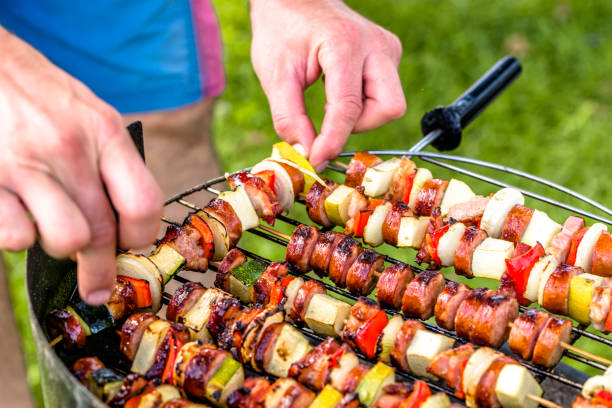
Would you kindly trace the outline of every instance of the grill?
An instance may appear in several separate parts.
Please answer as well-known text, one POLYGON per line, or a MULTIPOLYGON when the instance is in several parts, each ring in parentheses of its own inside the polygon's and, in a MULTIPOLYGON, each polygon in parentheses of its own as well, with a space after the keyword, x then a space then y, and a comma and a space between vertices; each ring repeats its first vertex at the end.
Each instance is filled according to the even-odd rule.
MULTIPOLYGON (((612 226, 612 210, 580 194, 549 181, 518 170, 480 160, 444 154, 420 151, 430 143, 442 151, 454 148, 459 144, 462 129, 476 117, 497 95, 520 74, 520 64, 515 59, 507 57, 499 62, 452 105, 435 109, 424 116, 421 126, 426 136, 410 150, 378 150, 370 153, 385 156, 409 156, 496 187, 510 187, 504 180, 516 175, 550 191, 558 190, 567 196, 586 204, 601 212, 604 216, 554 200, 546 195, 518 189, 526 196, 541 202, 612 226), (485 175, 472 167, 500 172, 500 179, 485 175)), ((36 340, 45 400, 50 406, 67 406, 72 405, 103 406, 72 378, 65 366, 49 346, 40 325, 51 308, 65 305, 75 287, 74 264, 52 260, 37 245, 28 254, 28 288, 31 310, 38 319, 32 321, 36 340)), ((568 407, 587 377, 586 374, 562 363, 551 369, 542 368, 511 354, 506 346, 501 350, 509 354, 530 370, 543 385, 544 398, 568 407)), ((165 206, 181 206, 184 214, 200 208, 189 201, 193 194, 205 191, 215 195, 224 188, 225 177, 218 177, 184 191, 167 200, 165 206)), ((209 272, 203 275, 187 271, 180 272, 166 286, 162 302, 167 305, 177 285, 196 279, 204 282, 209 286, 217 266, 211 263, 209 272)), ((88 345, 81 355, 118 353, 110 344, 119 344, 115 334, 111 333, 105 337, 88 345)), ((573 327, 571 344, 584 337, 590 343, 600 343, 612 348, 612 340, 587 331, 585 326, 573 327)), ((262 226, 247 233, 277 244, 280 248, 287 245, 287 240, 272 228, 262 226)), ((565 360, 573 360, 604 371, 606 366, 596 361, 596 355, 588 358, 567 350, 564 354, 565 360)), ((350 302, 356 301, 358 297, 312 274, 307 274, 303 279, 319 279, 329 291, 346 298, 350 302)), ((462 403, 444 383, 426 380, 432 390, 446 393, 454 401, 462 403)), ((423 322, 428 329, 455 339, 458 346, 466 342, 455 334, 430 323, 423 322)), ((277 218, 282 229, 292 229, 303 222, 280 214, 277 218)), ((251 248, 238 246, 247 256, 268 264, 276 259, 269 259, 251 248)), ((323 337, 304 327, 298 327, 314 344, 323 341, 323 337)), ((110 358, 116 370, 126 372, 127 362, 115 356, 110 358)), ((408 372, 396 370, 398 381, 405 380, 413 381, 418 378, 408 372)), ((332 173, 344 173, 344 167, 331 163, 327 169, 332 173)), ((60 352, 60 359, 67 363, 80 356, 70 355, 60 352)), ((386 263, 396 263, 401 261, 384 253, 386 263)), ((340 157, 350 158, 355 152, 345 152, 340 157)), ((384 309, 390 315, 400 314, 397 310, 384 309)), ((412 265, 415 275, 424 270, 412 265)), ((177 222, 163 217, 164 222, 172 224, 177 222)), ((359 357, 367 361, 364 355, 359 357)))

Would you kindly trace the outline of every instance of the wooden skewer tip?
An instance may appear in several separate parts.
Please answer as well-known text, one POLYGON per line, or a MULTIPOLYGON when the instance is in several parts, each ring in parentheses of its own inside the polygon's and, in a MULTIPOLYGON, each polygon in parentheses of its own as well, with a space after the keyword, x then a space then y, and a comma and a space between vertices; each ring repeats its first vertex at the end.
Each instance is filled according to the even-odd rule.
POLYGON ((49 346, 52 347, 53 347, 57 344, 63 340, 63 335, 59 335, 49 342, 49 346))
POLYGON ((526 394, 527 398, 539 403, 541 405, 550 408, 561 408, 563 407, 553 402, 532 394, 526 394))

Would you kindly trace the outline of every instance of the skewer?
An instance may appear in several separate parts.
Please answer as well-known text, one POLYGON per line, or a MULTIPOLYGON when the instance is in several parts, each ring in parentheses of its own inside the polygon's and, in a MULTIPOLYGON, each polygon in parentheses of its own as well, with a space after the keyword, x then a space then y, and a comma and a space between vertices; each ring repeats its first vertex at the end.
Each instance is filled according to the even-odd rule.
POLYGON ((526 397, 538 403, 543 406, 550 408, 561 408, 563 407, 553 402, 532 394, 526 394, 526 397))
POLYGON ((58 336, 49 342, 49 346, 52 347, 53 347, 57 344, 63 340, 63 335, 58 335, 58 336))
POLYGON ((349 166, 346 164, 340 161, 336 160, 335 162, 334 160, 334 164, 345 169, 348 169, 349 166))

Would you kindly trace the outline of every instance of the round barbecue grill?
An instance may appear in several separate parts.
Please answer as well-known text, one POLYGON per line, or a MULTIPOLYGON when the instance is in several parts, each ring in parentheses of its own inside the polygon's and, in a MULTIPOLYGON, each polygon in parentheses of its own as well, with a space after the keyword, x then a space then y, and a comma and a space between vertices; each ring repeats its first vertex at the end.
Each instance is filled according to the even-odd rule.
MULTIPOLYGON (((118 335, 110 329, 89 337, 85 349, 68 353, 59 346, 51 348, 43 326, 50 309, 64 307, 76 290, 76 268, 74 262, 56 260, 48 256, 37 244, 27 252, 27 287, 32 325, 41 375, 44 400, 47 406, 68 406, 101 407, 105 405, 97 399, 71 375, 66 366, 81 356, 97 355, 109 366, 125 374, 129 369, 129 364, 118 351, 118 335)), ((425 137, 409 151, 383 150, 370 152, 377 155, 410 156, 437 166, 495 186, 508 187, 504 180, 510 175, 522 177, 545 187, 549 191, 558 190, 599 210, 604 216, 571 206, 543 195, 520 189, 524 195, 547 204, 612 226, 612 211, 604 206, 568 189, 538 177, 510 168, 478 160, 444 154, 420 152, 424 147, 431 144, 441 150, 448 150, 459 146, 461 130, 520 74, 520 65, 516 59, 506 56, 450 106, 437 108, 425 115, 421 123, 425 137), (482 168, 501 172, 501 180, 484 175, 472 168, 482 168)), ((541 383, 545 398, 564 406, 569 406, 587 378, 586 374, 562 362, 550 370, 512 356, 528 368, 541 383)), ((199 207, 189 201, 192 194, 204 191, 217 195, 226 177, 219 177, 191 188, 168 199, 165 206, 183 206, 185 213, 195 210, 199 207)), ((216 267, 210 264, 207 274, 184 271, 175 276, 166 286, 163 301, 167 304, 177 286, 190 280, 200 280, 210 287, 216 267)), ((572 334, 572 343, 582 338, 612 347, 612 340, 589 332, 582 326, 574 326, 572 334)), ((265 226, 247 231, 253 235, 285 247, 288 242, 265 226)), ((565 360, 574 360, 599 370, 607 368, 601 364, 566 350, 565 360)), ((454 391, 441 382, 426 380, 433 391, 446 393, 454 401, 462 403, 453 396, 454 391)), ((323 280, 327 290, 343 297, 352 303, 358 297, 323 280)), ((423 322, 428 329, 451 337, 459 344, 467 342, 455 334, 430 323, 423 322)), ((269 264, 272 260, 266 258, 256 249, 239 247, 247 256, 269 264)), ((135 123, 129 129, 142 154, 142 129, 135 123)), ((287 227, 292 228, 302 223, 296 219, 280 215, 276 219, 287 227)), ((325 339, 307 328, 299 327, 301 331, 315 344, 325 339)), ((398 381, 413 381, 418 378, 409 372, 396 370, 398 381)), ((328 170, 332 172, 345 172, 341 166, 329 165, 328 170)), ((385 260, 389 263, 400 262, 395 258, 385 254, 385 260)), ((397 310, 384 309, 390 315, 400 314, 397 310)), ((321 279, 308 273, 303 279, 321 279)), ((351 157, 355 152, 345 152, 340 157, 351 157)), ((413 266, 415 274, 421 272, 420 268, 413 266)), ((175 223, 164 217, 163 222, 175 223)), ((509 353, 507 346, 502 351, 509 353)))

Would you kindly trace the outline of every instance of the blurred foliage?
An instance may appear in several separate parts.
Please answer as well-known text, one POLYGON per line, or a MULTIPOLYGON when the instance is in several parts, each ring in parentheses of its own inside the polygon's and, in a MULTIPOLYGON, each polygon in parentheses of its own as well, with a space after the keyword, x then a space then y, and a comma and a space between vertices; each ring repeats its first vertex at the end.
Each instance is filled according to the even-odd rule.
MULTIPOLYGON (((453 154, 486 160, 529 172, 575 190, 608 206, 612 205, 612 183, 609 177, 612 94, 612 25, 609 20, 612 10, 612 1, 512 1, 500 2, 459 0, 425 1, 407 0, 403 1, 381 0, 374 2, 348 0, 346 4, 399 36, 403 45, 403 58, 399 69, 407 102, 407 113, 403 118, 374 131, 351 137, 345 150, 376 149, 409 149, 420 137, 420 117, 434 106, 450 103, 501 57, 508 54, 516 55, 523 63, 523 75, 465 130, 462 144, 453 154)), ((215 1, 222 27, 228 85, 216 107, 214 123, 214 141, 225 170, 230 171, 249 166, 269 155, 271 144, 277 141, 270 118, 267 102, 250 64, 250 24, 245 1, 215 1)), ((12 293, 19 315, 22 336, 30 331, 25 312, 22 257, 10 256, 12 293)), ((306 103, 315 125, 319 126, 323 116, 324 90, 320 80, 306 92, 306 103)), ((588 208, 577 201, 514 177, 485 170, 486 173, 510 183, 552 196, 570 204, 588 208)), ((242 244, 276 259, 283 255, 279 246, 266 243, 247 234, 242 244)), ((25 340, 25 351, 29 364, 29 378, 36 386, 37 371, 34 365, 32 343, 25 340)), ((494 190, 491 186, 463 177, 477 192, 486 194, 494 190)), ((559 221, 563 220, 562 211, 528 200, 529 204, 548 211, 559 221)), ((454 174, 427 163, 436 176, 449 178, 454 174)), ((413 257, 410 252, 386 249, 404 261, 413 257)), ((586 340, 583 345, 597 352, 609 354, 609 350, 598 349, 586 340)), ((296 208, 294 216, 306 221, 303 208, 296 208)), ((291 228, 278 222, 279 229, 290 232, 291 228)), ((472 285, 493 283, 470 281, 472 285)))

